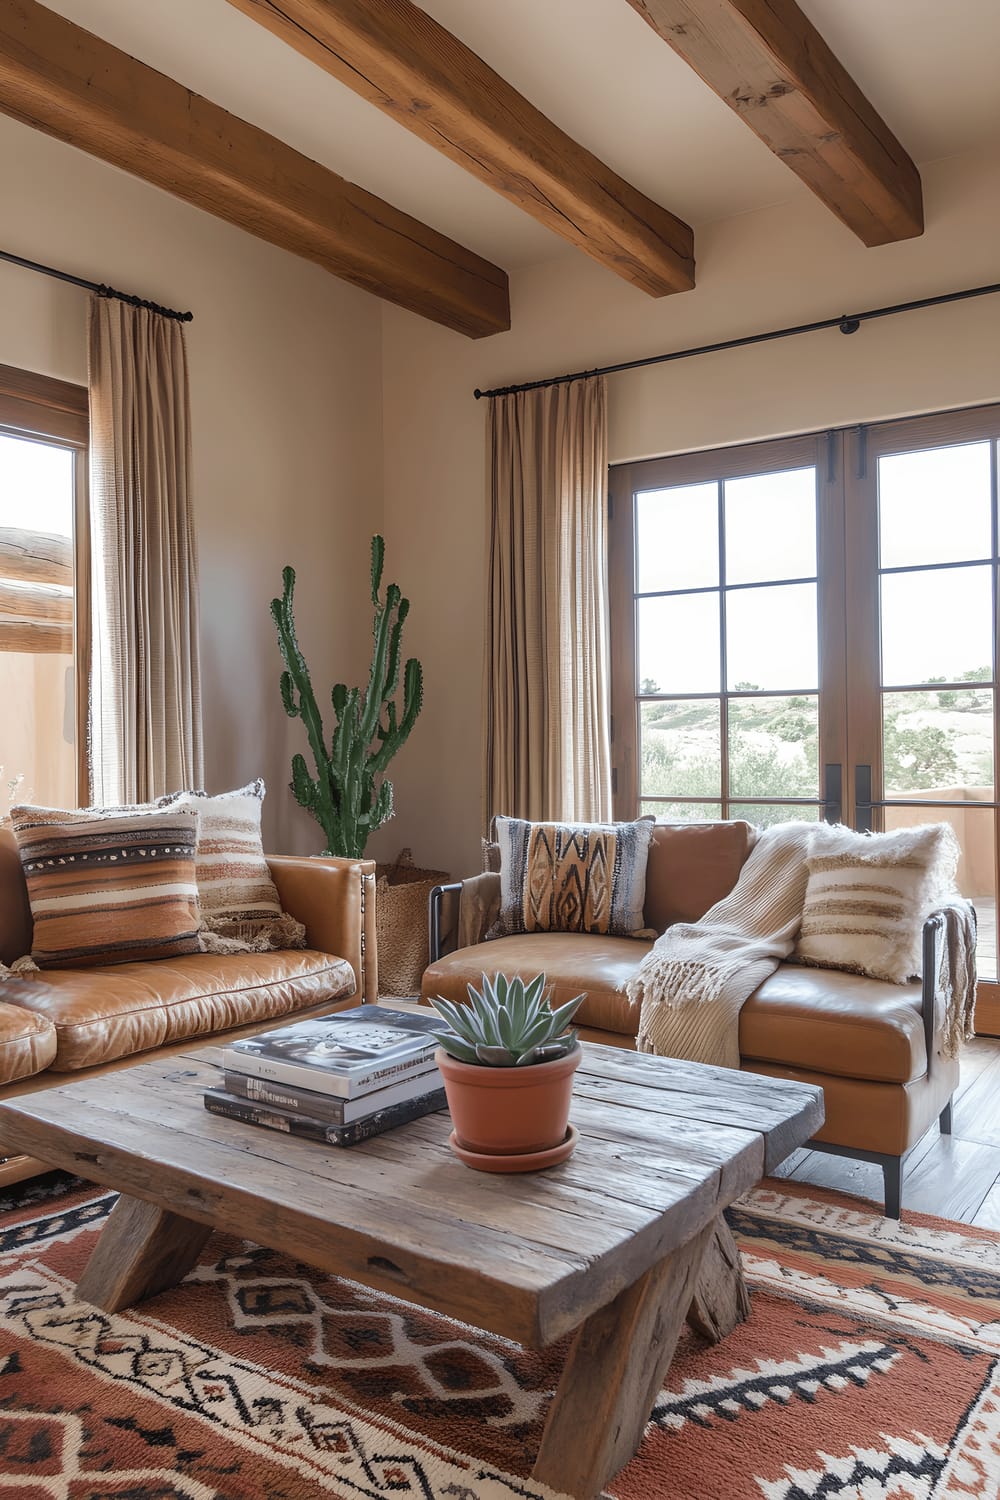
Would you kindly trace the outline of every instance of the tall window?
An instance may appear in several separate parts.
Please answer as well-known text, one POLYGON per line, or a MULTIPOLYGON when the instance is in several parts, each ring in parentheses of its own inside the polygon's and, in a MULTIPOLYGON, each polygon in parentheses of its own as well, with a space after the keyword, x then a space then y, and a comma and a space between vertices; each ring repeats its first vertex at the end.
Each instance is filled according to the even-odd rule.
POLYGON ((760 824, 823 817, 873 831, 935 821, 951 822, 961 844, 960 887, 974 902, 980 922, 981 1029, 1000 1030, 996 932, 1000 809, 996 794, 998 585, 998 474, 1000 407, 985 408, 613 468, 610 549, 614 761, 619 817, 649 811, 666 821, 733 816, 760 824))
POLYGON ((81 653, 76 624, 80 601, 74 559, 85 546, 87 395, 86 389, 0 365, 0 704, 0 817, 14 801, 33 801, 68 807, 87 798, 80 706, 86 691, 78 669, 81 653))

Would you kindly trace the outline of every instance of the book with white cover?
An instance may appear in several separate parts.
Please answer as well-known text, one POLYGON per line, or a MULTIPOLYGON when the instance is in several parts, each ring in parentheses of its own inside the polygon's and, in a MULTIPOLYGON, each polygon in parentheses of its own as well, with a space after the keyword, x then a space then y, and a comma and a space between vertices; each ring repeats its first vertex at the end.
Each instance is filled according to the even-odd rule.
POLYGON ((328 1125, 343 1126, 364 1118, 373 1111, 410 1100, 442 1086, 441 1075, 434 1063, 425 1071, 404 1075, 385 1086, 351 1099, 338 1097, 312 1089, 304 1089, 272 1079, 225 1069, 221 1088, 231 1095, 261 1106, 268 1106, 323 1121, 328 1125))
POLYGON ((235 1040, 223 1049, 222 1062, 226 1069, 343 1098, 353 1098, 384 1088, 402 1078, 435 1070, 434 1053, 438 1044, 432 1032, 447 1030, 445 1023, 432 1011, 419 1015, 371 1005, 364 1005, 329 1016, 309 1018, 278 1029, 235 1040))

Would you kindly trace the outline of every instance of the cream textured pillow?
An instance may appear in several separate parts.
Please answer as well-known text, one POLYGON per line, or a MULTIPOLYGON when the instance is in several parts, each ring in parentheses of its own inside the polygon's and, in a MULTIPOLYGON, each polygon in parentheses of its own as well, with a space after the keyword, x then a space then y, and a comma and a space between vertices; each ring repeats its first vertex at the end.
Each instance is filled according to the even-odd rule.
POLYGON ((494 937, 537 931, 554 931, 634 936, 645 930, 643 913, 647 859, 654 820, 648 817, 630 823, 586 824, 535 823, 499 816, 495 820, 500 853, 501 905, 498 921, 487 936, 494 937))
POLYGON ((196 872, 204 949, 262 951, 305 946, 305 927, 283 911, 263 853, 261 834, 261 815, 265 784, 259 778, 243 788, 214 796, 198 791, 182 791, 159 799, 160 809, 185 809, 198 814, 196 872))
POLYGON ((824 853, 810 856, 800 935, 792 958, 804 964, 845 970, 901 984, 920 975, 922 962, 922 929, 924 920, 941 900, 953 892, 960 849, 950 825, 936 824, 879 835, 861 835, 845 829, 821 841, 824 853))

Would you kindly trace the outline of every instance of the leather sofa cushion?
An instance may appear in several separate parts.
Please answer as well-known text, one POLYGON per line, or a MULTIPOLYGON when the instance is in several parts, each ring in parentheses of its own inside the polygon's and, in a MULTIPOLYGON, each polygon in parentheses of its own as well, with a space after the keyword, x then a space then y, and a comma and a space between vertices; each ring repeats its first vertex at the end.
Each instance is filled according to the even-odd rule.
POLYGON ((351 996, 356 990, 354 971, 346 960, 311 950, 288 950, 254 954, 216 955, 202 954, 83 970, 52 970, 16 975, 0 982, 0 1000, 53 1023, 58 1046, 51 1067, 57 1071, 72 1071, 193 1037, 213 1034, 239 1025, 281 1017, 300 1009, 351 996))
POLYGON ((927 1073, 927 1057, 923 1019, 919 1008, 921 992, 918 985, 899 986, 844 972, 782 964, 745 1003, 740 1016, 739 1046, 744 1065, 752 1071, 757 1061, 850 1078, 891 1083, 907 1083, 927 1073))
POLYGON ((672 923, 695 921, 732 890, 751 849, 755 832, 749 823, 738 820, 686 825, 655 825, 648 853, 644 913, 647 926, 661 933, 672 923))
POLYGON ((56 1054, 57 1042, 55 1029, 48 1020, 18 1007, 0 1003, 0 1086, 34 1075, 49 1066, 56 1054))
POLYGON ((446 955, 424 970, 420 999, 426 1001, 440 995, 459 1004, 467 1000, 467 984, 480 985, 483 973, 517 975, 527 979, 543 971, 551 986, 552 1005, 559 1005, 586 991, 586 998, 577 1013, 574 1024, 635 1037, 638 1027, 639 1009, 630 1005, 622 990, 652 944, 646 940, 616 937, 542 932, 502 938, 467 947, 446 955))

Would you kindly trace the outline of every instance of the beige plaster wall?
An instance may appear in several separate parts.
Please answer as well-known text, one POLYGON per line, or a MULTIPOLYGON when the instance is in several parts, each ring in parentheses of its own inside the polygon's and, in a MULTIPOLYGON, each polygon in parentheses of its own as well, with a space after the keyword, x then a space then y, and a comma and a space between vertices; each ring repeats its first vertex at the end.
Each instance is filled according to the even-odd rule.
MULTIPOLYGON (((426 711, 394 767, 399 815, 374 844, 388 851, 411 844, 418 863, 464 874, 477 867, 480 814, 482 601, 484 538, 484 403, 472 400, 473 388, 526 380, 1000 280, 1000 154, 981 154, 924 166, 927 230, 918 240, 868 251, 806 192, 790 185, 788 200, 766 209, 697 228, 698 288, 654 302, 580 256, 561 257, 512 276, 513 330, 474 344, 389 307, 384 312, 385 523, 388 546, 413 605, 406 646, 424 660, 426 711)), ((1000 296, 871 323, 850 339, 832 331, 612 377, 610 384, 610 452, 615 461, 1000 399, 1000 296)))
MULTIPOLYGON (((265 806, 265 842, 276 851, 319 851, 322 835, 287 792, 289 756, 302 742, 302 724, 286 719, 278 694, 280 660, 267 607, 287 562, 296 566, 299 635, 318 683, 331 684, 336 674, 355 676, 368 658, 367 568, 369 537, 381 524, 381 365, 379 301, 86 155, 0 117, 0 248, 196 313, 187 333, 191 378, 195 499, 201 567, 202 650, 207 786, 222 790, 263 773, 270 788, 265 806)), ((86 293, 0 262, 0 362, 84 383, 86 379, 86 293)))

